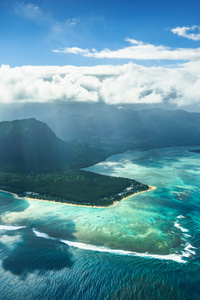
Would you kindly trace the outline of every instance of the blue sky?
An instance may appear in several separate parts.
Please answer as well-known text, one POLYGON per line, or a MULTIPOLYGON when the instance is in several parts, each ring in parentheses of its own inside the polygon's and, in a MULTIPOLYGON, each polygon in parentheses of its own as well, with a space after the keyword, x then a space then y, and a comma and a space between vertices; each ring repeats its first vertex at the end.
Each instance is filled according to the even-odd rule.
POLYGON ((170 64, 179 61, 193 60, 193 57, 199 53, 200 37, 198 39, 200 2, 196 0, 186 1, 161 1, 126 1, 111 0, 103 1, 87 0, 81 1, 73 0, 52 0, 26 1, 0 0, 0 41, 1 45, 0 54, 0 64, 8 64, 12 67, 26 65, 64 65, 89 66, 103 64, 122 64, 132 61, 146 66, 170 64), (182 51, 181 53, 174 56, 174 49, 186 49, 187 53, 182 51), (109 55, 103 53, 105 48, 109 50, 109 55), (170 52, 162 56, 167 47, 170 52), (137 53, 145 52, 140 58, 137 53), (191 37, 192 32, 197 38, 191 37), (173 60, 170 59, 173 50, 173 60), (150 51, 151 55, 144 55, 150 51), (163 45, 163 49, 157 48, 163 45), (177 30, 174 34, 172 29, 177 30), (184 32, 183 27, 187 27, 184 32), (191 52, 191 57, 187 55, 191 52))

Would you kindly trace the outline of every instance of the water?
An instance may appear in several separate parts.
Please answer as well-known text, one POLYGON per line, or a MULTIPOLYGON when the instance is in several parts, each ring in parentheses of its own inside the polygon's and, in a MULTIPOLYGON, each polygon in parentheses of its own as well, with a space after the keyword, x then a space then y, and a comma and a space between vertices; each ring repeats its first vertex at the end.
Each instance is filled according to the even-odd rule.
POLYGON ((79 208, 62 204, 37 201, 28 201, 17 199, 7 193, 0 192, 0 299, 114 299, 142 299, 200 299, 200 175, 200 154, 188 152, 189 147, 159 149, 139 152, 129 152, 113 156, 101 163, 86 169, 97 173, 129 177, 156 187, 156 190, 140 194, 120 202, 116 205, 107 209, 83 207, 79 208))

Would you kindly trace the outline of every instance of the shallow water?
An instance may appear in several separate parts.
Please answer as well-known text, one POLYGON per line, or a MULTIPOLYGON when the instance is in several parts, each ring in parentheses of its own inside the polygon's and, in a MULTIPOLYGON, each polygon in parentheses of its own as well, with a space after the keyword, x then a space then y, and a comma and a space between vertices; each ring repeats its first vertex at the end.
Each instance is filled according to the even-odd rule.
POLYGON ((120 202, 115 206, 104 209, 98 208, 76 207, 55 203, 20 200, 7 193, 0 193, 0 293, 4 299, 149 299, 200 299, 200 258, 199 254, 200 236, 200 154, 188 152, 189 148, 180 147, 174 148, 157 149, 140 152, 128 152, 110 157, 106 161, 86 169, 95 172, 108 175, 129 177, 156 187, 156 190, 136 195, 120 202))

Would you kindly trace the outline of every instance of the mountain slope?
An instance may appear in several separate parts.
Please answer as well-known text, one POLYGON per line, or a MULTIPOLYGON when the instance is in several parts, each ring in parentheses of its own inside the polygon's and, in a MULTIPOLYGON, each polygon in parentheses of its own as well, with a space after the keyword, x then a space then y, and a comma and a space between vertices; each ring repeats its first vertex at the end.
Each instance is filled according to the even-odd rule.
POLYGON ((11 172, 48 172, 60 170, 64 167, 83 167, 98 161, 97 157, 102 158, 97 150, 89 148, 87 145, 76 143, 67 143, 58 138, 46 124, 35 119, 31 118, 32 119, 18 120, 7 122, 0 122, 0 170, 11 172))
POLYGON ((118 201, 127 196, 136 192, 150 189, 149 186, 127 178, 117 178, 109 176, 100 175, 85 171, 77 170, 81 167, 87 166, 105 158, 101 151, 91 148, 84 144, 76 143, 68 143, 59 139, 45 123, 33 119, 18 120, 0 123, 0 189, 17 193, 23 196, 27 195, 26 191, 29 191, 28 196, 34 198, 37 194, 37 198, 51 200, 55 201, 89 205, 107 206, 113 204, 114 201, 118 201))
POLYGON ((124 151, 138 148, 176 146, 196 145, 200 144, 200 113, 190 113, 180 110, 175 110, 171 111, 160 109, 152 109, 136 111, 122 108, 113 107, 113 109, 108 111, 98 110, 95 111, 92 116, 84 116, 76 114, 69 114, 58 112, 45 120, 51 128, 55 131, 58 136, 65 140, 78 140, 82 142, 86 142, 91 146, 100 147, 103 149, 111 149, 115 152, 124 151), (59 122, 61 113, 62 115, 62 123, 59 122))
MULTIPOLYGON (((85 143, 90 146, 106 152, 108 156, 114 153, 122 152, 128 150, 171 146, 200 145, 200 113, 191 113, 180 110, 166 110, 158 108, 135 110, 135 105, 108 105, 104 103, 80 103, 76 102, 68 103, 61 102, 55 103, 41 104, 37 103, 33 104, 15 104, 14 109, 12 105, 1 105, 0 116, 0 120, 12 120, 16 118, 34 117, 48 124, 58 137, 68 142, 73 141, 80 142, 81 144, 85 143)), ((88 153, 86 147, 84 153, 88 153)))

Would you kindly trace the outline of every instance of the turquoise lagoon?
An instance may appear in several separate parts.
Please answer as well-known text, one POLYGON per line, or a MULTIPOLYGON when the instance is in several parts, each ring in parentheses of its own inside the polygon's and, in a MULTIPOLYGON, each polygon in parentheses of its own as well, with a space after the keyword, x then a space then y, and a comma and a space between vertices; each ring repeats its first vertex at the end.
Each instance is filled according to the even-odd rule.
POLYGON ((200 240, 200 154, 188 151, 199 147, 174 147, 168 148, 129 152, 112 156, 105 161, 85 169, 97 173, 132 178, 157 188, 154 190, 136 195, 122 201, 111 207, 107 208, 76 207, 52 202, 30 201, 14 198, 11 194, 0 192, 0 294, 3 299, 131 299, 200 299, 200 258, 199 254, 200 240))

